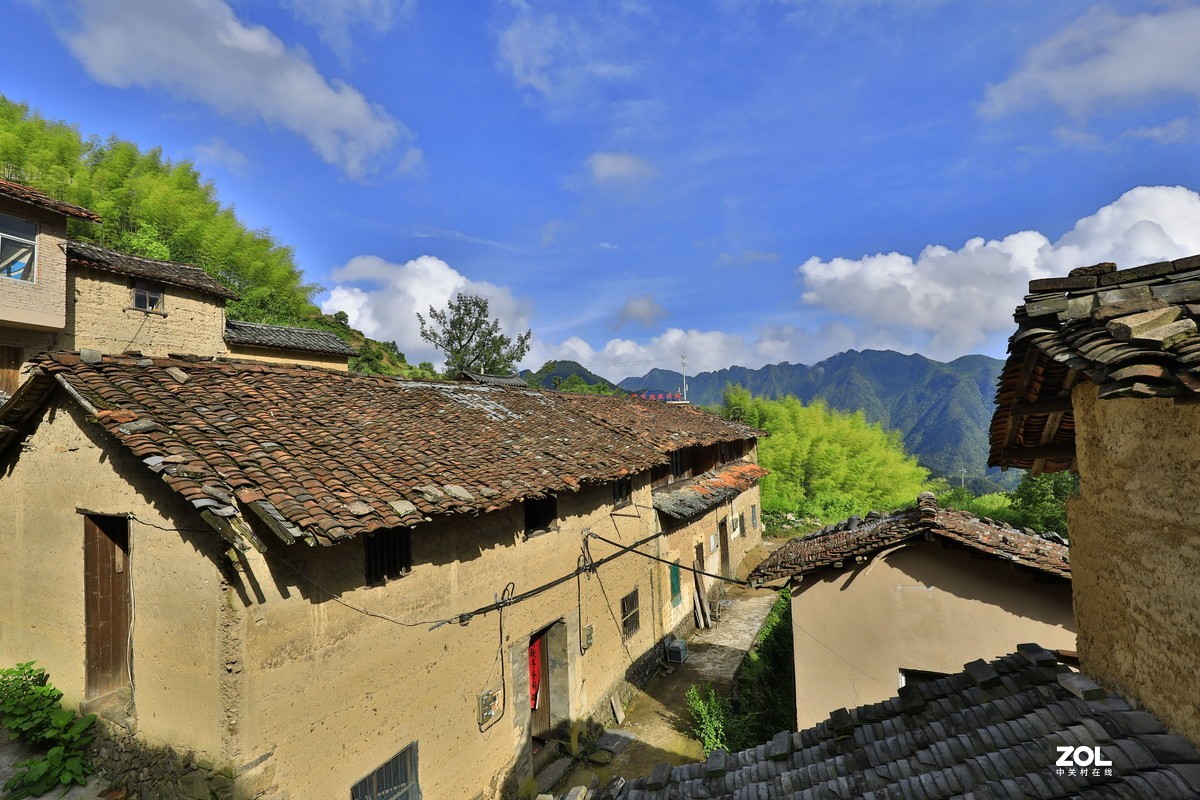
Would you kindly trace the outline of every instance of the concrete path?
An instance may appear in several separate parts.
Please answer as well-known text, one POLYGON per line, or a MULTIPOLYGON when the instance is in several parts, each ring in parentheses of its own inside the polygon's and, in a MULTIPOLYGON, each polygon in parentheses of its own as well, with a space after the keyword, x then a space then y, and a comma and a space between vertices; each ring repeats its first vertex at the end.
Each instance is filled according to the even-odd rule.
MULTIPOLYGON (((0 787, 17 771, 14 765, 18 762, 34 757, 39 753, 36 749, 22 743, 9 741, 9 731, 0 727, 0 787)), ((53 789, 43 797, 67 800, 96 800, 103 790, 104 782, 93 774, 86 786, 74 786, 63 795, 61 788, 53 789)))
POLYGON ((684 695, 691 686, 711 683, 718 692, 728 692, 733 677, 777 597, 776 591, 765 589, 754 590, 735 586, 727 592, 721 620, 711 629, 697 631, 688 644, 689 655, 685 664, 675 666, 673 673, 659 673, 625 709, 626 718, 619 730, 634 737, 608 764, 588 764, 577 770, 560 786, 569 787, 585 777, 585 772, 595 773, 602 787, 611 777, 621 776, 627 779, 648 774, 660 763, 678 765, 704 760, 700 744, 690 735, 691 718, 684 695))

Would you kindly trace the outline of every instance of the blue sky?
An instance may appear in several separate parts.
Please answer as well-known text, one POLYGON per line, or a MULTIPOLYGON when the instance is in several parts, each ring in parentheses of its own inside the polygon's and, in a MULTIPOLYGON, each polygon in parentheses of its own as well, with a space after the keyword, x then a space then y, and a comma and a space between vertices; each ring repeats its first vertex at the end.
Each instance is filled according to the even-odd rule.
POLYGON ((418 337, 415 314, 464 290, 486 295, 510 331, 532 327, 536 338, 527 365, 571 357, 612 378, 675 366, 686 351, 691 371, 781 361, 812 363, 846 348, 886 347, 946 359, 974 351, 1000 355, 1027 280, 1107 259, 1125 266, 1200 252, 1200 6, 1182 3, 865 0, 524 1, 437 3, 426 0, 23 0, 3 10, 10 37, 0 93, 91 134, 120 136, 196 164, 244 221, 293 246, 306 278, 326 288, 318 300, 378 338, 395 339, 413 362, 435 356, 418 337))

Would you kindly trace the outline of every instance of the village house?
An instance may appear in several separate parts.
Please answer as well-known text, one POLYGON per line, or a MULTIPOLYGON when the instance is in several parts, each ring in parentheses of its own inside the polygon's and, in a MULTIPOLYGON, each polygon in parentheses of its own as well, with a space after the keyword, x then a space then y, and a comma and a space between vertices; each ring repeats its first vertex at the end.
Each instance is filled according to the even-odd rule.
MULTIPOLYGON (((714 752, 705 763, 660 768, 629 781, 616 780, 597 795, 602 800, 660 800, 688 796, 730 800, 748 797, 827 798, 1147 798, 1200 798, 1200 676, 1195 666, 1200 657, 1200 527, 1194 509, 1200 505, 1200 344, 1200 255, 1121 270, 1107 263, 1073 270, 1068 276, 1031 281, 1000 379, 991 431, 991 465, 1045 471, 1075 470, 1080 478, 1080 492, 1068 501, 1071 576, 1080 669, 1076 672, 1049 649, 1025 642, 995 661, 973 660, 951 676, 904 686, 891 700, 835 710, 817 725, 739 753, 714 752)), ((840 646, 858 634, 852 629, 833 641, 840 646)))
POLYGON ((67 237, 67 218, 96 222, 100 218, 86 209, 59 201, 31 188, 0 179, 0 397, 12 394, 21 381, 21 369, 38 353, 59 350, 73 351, 91 349, 106 353, 137 352, 146 355, 185 354, 310 364, 345 369, 353 350, 330 332, 245 323, 226 319, 225 304, 238 296, 199 267, 130 255, 67 237))
POLYGON ((570 751, 660 666, 666 641, 689 634, 697 605, 690 567, 733 574, 760 538, 756 430, 689 406, 467 383, 426 383, 274 363, 55 353, 35 357, 29 378, 0 410, 0 559, 9 569, 0 591, 0 663, 37 660, 71 703, 103 715, 98 763, 112 779, 145 797, 391 798, 468 799, 532 793, 537 762, 559 743, 570 751))
POLYGON ((791 586, 797 715, 798 728, 807 728, 827 718, 831 709, 881 701, 894 695, 900 686, 943 677, 960 670, 965 662, 979 658, 994 659, 1011 652, 1016 642, 1037 641, 1054 650, 1075 650, 1068 551, 1060 537, 1042 537, 962 512, 939 508, 934 494, 924 493, 913 508, 887 515, 872 512, 864 520, 855 517, 781 546, 752 572, 752 578, 768 581, 786 578, 791 586))

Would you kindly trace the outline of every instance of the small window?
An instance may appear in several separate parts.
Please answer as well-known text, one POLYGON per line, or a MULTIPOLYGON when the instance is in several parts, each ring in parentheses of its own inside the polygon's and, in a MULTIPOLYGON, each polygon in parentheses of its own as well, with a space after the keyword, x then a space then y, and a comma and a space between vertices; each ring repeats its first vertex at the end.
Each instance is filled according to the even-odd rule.
POLYGON ((27 282, 34 282, 36 277, 36 239, 38 228, 37 224, 4 214, 0 214, 0 277, 27 282))
POLYGON ((524 502, 525 531, 527 535, 542 533, 555 529, 557 520, 557 497, 552 494, 541 498, 527 498, 524 502))
POLYGON ((632 497, 632 478, 625 478, 612 482, 613 496, 613 503, 614 507, 621 507, 630 504, 632 497))
POLYGON ((671 606, 678 607, 682 603, 681 582, 681 566, 679 560, 670 565, 670 578, 671 606))
POLYGON ((739 513, 735 519, 734 525, 733 536, 739 536, 743 534, 744 530, 744 513, 739 513))
POLYGON ((164 313, 164 286, 160 283, 135 278, 133 282, 133 308, 137 310, 160 313, 164 313))
POLYGON ((622 630, 624 638, 628 639, 637 633, 640 627, 639 608, 639 597, 638 590, 637 588, 621 599, 622 630))
POLYGON ((717 551, 718 545, 718 538, 717 534, 711 534, 709 538, 709 552, 712 553, 717 551))
POLYGON ((751 506, 751 516, 752 528, 757 531, 758 528, 758 519, 757 504, 751 506))
POLYGON ((421 796, 418 780, 417 744, 413 743, 377 769, 371 774, 353 786, 351 790, 351 800, 420 800, 421 796))
POLYGON ((949 676, 947 673, 910 669, 900 669, 899 686, 903 687, 907 685, 932 682, 949 676))
POLYGON ((407 575, 411 570, 412 563, 411 550, 411 532, 407 529, 381 531, 367 535, 365 541, 366 567, 366 581, 368 585, 375 585, 407 575))

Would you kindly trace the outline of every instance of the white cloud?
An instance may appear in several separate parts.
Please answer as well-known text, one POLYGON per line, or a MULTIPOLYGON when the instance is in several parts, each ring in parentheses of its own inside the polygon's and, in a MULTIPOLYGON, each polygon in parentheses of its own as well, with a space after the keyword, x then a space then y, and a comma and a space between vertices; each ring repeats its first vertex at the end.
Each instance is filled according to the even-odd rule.
POLYGON ((618 328, 630 323, 636 323, 646 327, 650 327, 666 316, 667 312, 655 298, 650 293, 638 296, 631 297, 623 304, 616 317, 614 326, 618 328))
POLYGON ((340 55, 346 57, 350 55, 354 44, 351 34, 353 28, 366 27, 378 33, 389 31, 397 19, 411 14, 417 0, 283 0, 299 20, 318 29, 321 39, 340 55))
POLYGON ((643 15, 644 9, 627 3, 616 9, 608 2, 569 4, 570 18, 545 9, 545 3, 512 0, 501 7, 503 20, 496 28, 497 61, 500 67, 509 74, 517 86, 548 106, 554 113, 570 113, 597 101, 596 95, 609 86, 628 83, 638 75, 636 34, 642 27, 622 25, 623 17, 630 14, 643 15))
POLYGON ((1076 267, 1106 261, 1129 267, 1200 252, 1200 195, 1183 187, 1137 187, 1074 225, 1073 229, 1053 242, 1037 231, 1016 232, 999 240, 970 239, 958 250, 930 244, 915 258, 894 252, 856 258, 810 259, 797 269, 805 285, 803 300, 853 321, 858 342, 891 338, 903 349, 918 350, 934 358, 948 358, 974 351, 991 338, 1012 331, 1011 312, 1021 301, 1031 278, 1064 275, 1076 267))
POLYGON ((610 250, 620 250, 619 245, 613 243, 607 242, 601 242, 597 244, 597 249, 610 250))
POLYGON ((1194 137, 1190 121, 1185 118, 1177 118, 1161 126, 1143 127, 1127 130, 1122 135, 1127 138, 1152 140, 1161 144, 1170 144, 1191 141, 1194 137))
POLYGON ((1059 32, 1031 48, 1018 70, 1001 82, 988 87, 980 111, 985 117, 999 117, 1027 107, 1049 103, 1081 116, 1117 103, 1133 103, 1160 95, 1181 94, 1200 98, 1200 48, 1196 47, 1196 35, 1200 28, 1200 8, 1192 6, 1127 16, 1104 10, 1092 10, 1059 32))
POLYGON ((608 152, 598 151, 588 157, 586 164, 592 178, 596 183, 610 185, 638 183, 656 175, 656 171, 651 163, 642 158, 627 152, 608 152))
POLYGON ((347 83, 322 76, 302 49, 290 48, 265 26, 244 24, 224 0, 82 0, 73 26, 62 33, 66 45, 95 80, 111 87, 157 87, 208 106, 223 115, 244 119, 257 119, 304 137, 322 159, 357 179, 376 172, 411 172, 420 168, 422 157, 405 127, 347 83))
POLYGON ((443 356, 420 337, 417 312, 428 316, 429 307, 442 308, 459 292, 478 295, 489 300, 489 313, 500 322, 505 335, 515 336, 529 328, 530 304, 514 297, 509 288, 471 280, 440 259, 430 256, 422 256, 402 264, 388 262, 376 256, 365 255, 355 257, 332 273, 332 279, 336 284, 320 307, 324 313, 346 312, 351 324, 372 338, 396 342, 412 364, 425 360, 440 362, 443 356))
POLYGON ((236 175, 244 175, 248 168, 250 163, 246 155, 239 150, 220 138, 213 138, 195 146, 194 151, 197 161, 206 164, 223 168, 236 175))

